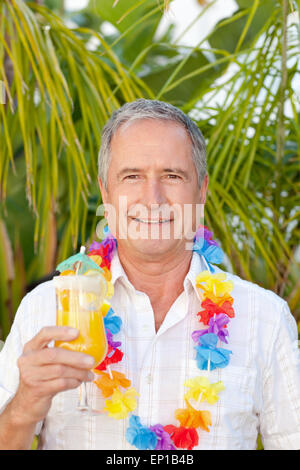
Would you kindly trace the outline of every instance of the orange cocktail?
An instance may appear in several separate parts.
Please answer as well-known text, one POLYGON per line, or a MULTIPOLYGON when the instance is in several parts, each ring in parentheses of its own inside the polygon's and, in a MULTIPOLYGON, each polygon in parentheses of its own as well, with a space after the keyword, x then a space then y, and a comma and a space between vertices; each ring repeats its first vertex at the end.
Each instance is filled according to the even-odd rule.
POLYGON ((107 351, 107 342, 104 325, 103 316, 101 312, 101 308, 106 294, 107 284, 105 278, 101 274, 90 276, 81 275, 65 276, 58 276, 54 277, 54 284, 56 288, 57 310, 57 325, 73 327, 78 329, 80 333, 78 337, 74 341, 66 342, 56 341, 55 346, 88 354, 94 357, 95 361, 95 367, 102 362, 106 355, 107 351))

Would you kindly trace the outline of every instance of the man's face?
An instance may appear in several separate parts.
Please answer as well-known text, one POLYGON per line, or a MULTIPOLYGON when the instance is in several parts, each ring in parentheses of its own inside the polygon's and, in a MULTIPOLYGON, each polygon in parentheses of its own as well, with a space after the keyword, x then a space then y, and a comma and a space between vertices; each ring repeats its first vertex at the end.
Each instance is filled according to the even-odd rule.
POLYGON ((107 217, 109 228, 118 241, 118 247, 137 256, 147 257, 153 260, 165 254, 175 254, 177 250, 184 249, 187 241, 191 242, 194 234, 200 222, 199 213, 203 216, 203 209, 209 176, 206 176, 200 189, 198 185, 197 173, 192 157, 192 144, 190 138, 184 128, 178 124, 171 121, 165 121, 150 119, 143 119, 121 126, 114 136, 111 142, 111 157, 107 182, 107 191, 99 178, 99 183, 104 204, 113 206, 113 211, 108 208, 107 217))

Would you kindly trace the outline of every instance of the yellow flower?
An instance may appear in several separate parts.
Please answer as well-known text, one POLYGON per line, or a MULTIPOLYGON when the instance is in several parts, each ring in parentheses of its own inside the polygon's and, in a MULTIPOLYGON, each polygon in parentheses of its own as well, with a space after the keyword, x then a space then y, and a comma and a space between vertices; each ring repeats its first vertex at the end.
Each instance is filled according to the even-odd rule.
POLYGON ((211 404, 213 404, 219 400, 218 393, 226 388, 225 387, 222 381, 215 383, 211 384, 207 377, 199 376, 201 377, 196 377, 192 379, 187 380, 184 385, 189 388, 188 392, 185 395, 185 399, 189 400, 191 398, 198 402, 200 397, 200 401, 206 401, 211 404))
POLYGON ((105 316, 110 308, 110 304, 109 303, 104 301, 104 303, 102 305, 100 310, 103 316, 105 316))
POLYGON ((105 400, 105 406, 104 410, 108 411, 108 415, 116 419, 123 419, 127 417, 129 413, 133 411, 137 407, 137 402, 135 397, 139 395, 133 387, 132 387, 123 393, 119 389, 115 389, 110 400, 105 400))
POLYGON ((233 288, 233 281, 225 281, 226 277, 226 273, 220 273, 212 274, 208 271, 202 271, 196 278, 196 287, 202 289, 205 293, 209 293, 213 294, 218 297, 222 296, 231 292, 233 288), (205 283, 207 285, 202 285, 201 283, 205 283))
POLYGON ((89 255, 90 259, 92 259, 96 264, 100 266, 102 261, 102 257, 98 255, 89 255))

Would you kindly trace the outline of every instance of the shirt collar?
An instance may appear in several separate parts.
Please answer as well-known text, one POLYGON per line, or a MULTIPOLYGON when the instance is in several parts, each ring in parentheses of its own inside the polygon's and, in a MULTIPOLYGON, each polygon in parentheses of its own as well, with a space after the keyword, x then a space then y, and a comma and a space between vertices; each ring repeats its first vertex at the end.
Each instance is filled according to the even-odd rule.
MULTIPOLYGON (((184 280, 184 288, 187 293, 192 287, 195 291, 198 297, 199 296, 196 287, 196 278, 199 273, 205 270, 210 270, 204 257, 195 252, 193 252, 189 270, 184 280)), ((112 284, 114 285, 118 279, 123 279, 126 284, 132 288, 134 287, 129 280, 120 261, 117 250, 116 250, 112 259, 110 269, 112 278, 111 279, 112 284)))

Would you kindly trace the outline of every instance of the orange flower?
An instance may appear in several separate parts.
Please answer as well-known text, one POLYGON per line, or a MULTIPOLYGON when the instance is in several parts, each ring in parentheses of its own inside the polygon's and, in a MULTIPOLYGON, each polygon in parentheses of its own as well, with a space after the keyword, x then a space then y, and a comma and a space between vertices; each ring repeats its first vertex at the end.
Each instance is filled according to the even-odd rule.
POLYGON ((104 272, 104 275, 107 281, 111 281, 112 276, 111 273, 106 266, 103 266, 102 268, 104 272))
POLYGON ((131 384, 130 380, 127 379, 124 374, 120 373, 116 371, 111 371, 112 379, 109 374, 105 372, 99 371, 95 369, 94 371, 101 376, 94 382, 97 386, 102 392, 103 397, 107 398, 111 396, 116 388, 119 387, 128 388, 131 384))
POLYGON ((211 415, 209 411, 198 411, 191 406, 186 399, 187 408, 181 409, 177 409, 175 412, 175 417, 180 423, 181 427, 190 428, 197 428, 199 427, 205 431, 209 432, 208 426, 211 426, 211 415))

